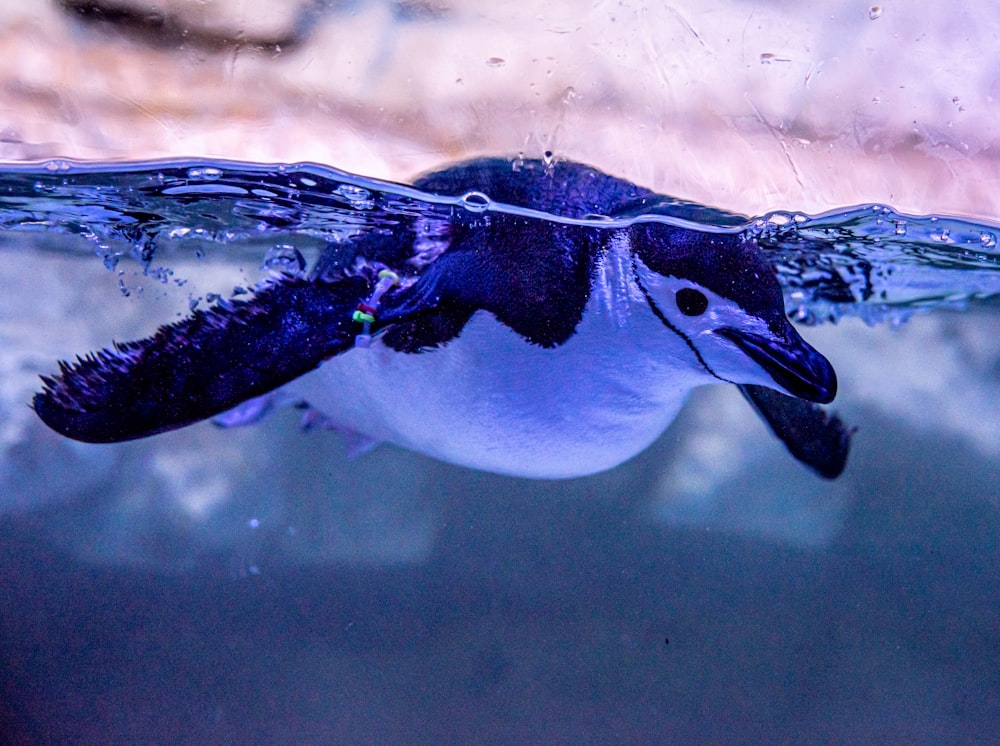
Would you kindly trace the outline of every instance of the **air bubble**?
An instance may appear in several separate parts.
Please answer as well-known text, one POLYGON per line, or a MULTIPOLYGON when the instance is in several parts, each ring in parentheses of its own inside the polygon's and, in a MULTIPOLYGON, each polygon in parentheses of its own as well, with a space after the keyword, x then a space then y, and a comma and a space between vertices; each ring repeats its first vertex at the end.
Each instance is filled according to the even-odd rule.
POLYGON ((224 174, 220 169, 212 167, 198 168, 200 167, 189 168, 187 172, 187 177, 192 180, 203 180, 210 181, 219 179, 224 174))
POLYGON ((146 265, 151 262, 156 252, 155 243, 151 240, 145 240, 133 244, 129 253, 138 261, 146 265))
POLYGON ((333 196, 342 200, 355 209, 369 209, 374 207, 374 202, 369 191, 360 187, 348 184, 343 184, 332 191, 333 196))
POLYGON ((462 196, 460 200, 462 206, 471 212, 481 213, 489 209, 492 202, 490 198, 484 193, 476 191, 471 191, 462 196))
POLYGON ((986 249, 994 249, 997 245, 996 235, 991 232, 982 232, 980 236, 980 242, 982 247, 986 249))
POLYGON ((950 229, 946 228, 942 228, 940 233, 934 233, 930 234, 930 238, 934 241, 948 244, 955 243, 950 234, 950 229))
POLYGON ((163 284, 167 284, 172 276, 173 274, 173 270, 165 267, 159 267, 151 268, 148 267, 144 270, 143 274, 151 277, 157 280, 163 284))
POLYGON ((300 274, 305 271, 306 263, 305 258, 299 250, 293 246, 284 244, 279 244, 268 250, 265 255, 262 267, 273 271, 294 274, 300 274))

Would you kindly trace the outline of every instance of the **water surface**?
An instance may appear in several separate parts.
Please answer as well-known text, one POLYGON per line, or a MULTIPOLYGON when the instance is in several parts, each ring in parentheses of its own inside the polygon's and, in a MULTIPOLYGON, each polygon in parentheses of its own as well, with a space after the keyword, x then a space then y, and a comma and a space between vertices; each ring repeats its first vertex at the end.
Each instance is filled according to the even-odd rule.
MULTIPOLYGON (((575 219, 496 202, 480 192, 454 197, 426 193, 407 186, 353 175, 315 164, 276 165, 205 161, 173 161, 121 164, 78 164, 64 160, 0 169, 0 230, 44 233, 46 247, 69 253, 91 252, 123 276, 122 290, 129 290, 122 258, 137 260, 144 275, 164 281, 171 275, 170 262, 176 252, 189 252, 200 258, 209 252, 232 263, 254 261, 275 266, 295 259, 274 250, 290 240, 317 250, 362 231, 391 232, 420 222, 417 235, 431 233, 440 222, 497 212, 593 226, 595 231, 618 228, 638 221, 659 221, 708 232, 745 232, 753 237, 775 266, 790 312, 799 321, 815 324, 857 314, 870 321, 902 317, 914 308, 955 307, 1000 293, 998 225, 948 216, 900 214, 883 205, 853 206, 814 216, 784 210, 749 218, 669 197, 638 214, 612 220, 603 216, 575 219), (75 237, 75 241, 54 241, 55 233, 75 237)), ((7 237, 5 248, 18 244, 7 237)))

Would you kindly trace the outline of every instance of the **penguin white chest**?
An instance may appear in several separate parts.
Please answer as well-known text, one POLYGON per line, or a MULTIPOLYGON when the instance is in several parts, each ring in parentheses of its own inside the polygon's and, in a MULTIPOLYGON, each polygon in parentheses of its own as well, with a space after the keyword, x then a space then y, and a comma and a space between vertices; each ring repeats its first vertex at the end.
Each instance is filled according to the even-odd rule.
POLYGON ((337 424, 377 440, 391 442, 452 463, 510 475, 546 478, 582 476, 611 468, 643 450, 671 423, 693 387, 713 380, 694 357, 689 347, 660 323, 643 303, 630 303, 624 313, 610 313, 606 295, 594 294, 574 335, 562 345, 549 349, 530 344, 487 312, 477 312, 457 338, 440 348, 416 354, 399 353, 376 341, 370 349, 357 349, 328 361, 316 371, 289 384, 287 389, 337 424))

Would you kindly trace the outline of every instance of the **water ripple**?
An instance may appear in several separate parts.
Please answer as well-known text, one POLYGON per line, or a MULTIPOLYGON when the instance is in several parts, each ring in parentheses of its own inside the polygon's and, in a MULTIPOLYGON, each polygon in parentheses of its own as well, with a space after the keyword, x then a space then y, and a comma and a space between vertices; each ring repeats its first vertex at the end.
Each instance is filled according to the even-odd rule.
POLYGON ((364 231, 412 230, 418 236, 431 224, 482 220, 484 213, 502 213, 610 231, 641 222, 660 222, 708 233, 746 233, 767 254, 784 289, 789 314, 803 323, 821 323, 856 315, 869 322, 900 321, 917 309, 956 307, 1000 294, 1000 224, 940 215, 910 216, 881 205, 852 206, 815 216, 779 211, 752 219, 667 196, 628 215, 569 217, 506 204, 478 192, 453 197, 425 192, 405 185, 357 176, 325 166, 307 163, 286 165, 184 160, 125 163, 84 164, 62 161, 0 167, 0 230, 68 235, 82 240, 45 244, 56 251, 97 253, 111 270, 122 256, 132 256, 154 275, 168 270, 153 266, 171 246, 196 240, 199 253, 211 250, 227 260, 261 262, 269 248, 285 244, 289 236, 309 236, 325 243, 339 242, 364 231))

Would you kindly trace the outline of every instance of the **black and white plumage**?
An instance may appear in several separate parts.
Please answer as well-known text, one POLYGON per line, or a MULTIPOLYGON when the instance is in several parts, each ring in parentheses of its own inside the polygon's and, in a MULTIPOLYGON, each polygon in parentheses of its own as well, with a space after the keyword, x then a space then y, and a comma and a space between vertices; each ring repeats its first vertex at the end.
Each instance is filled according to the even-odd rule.
POLYGON ((389 441, 450 462, 502 473, 541 478, 573 477, 613 467, 647 447, 672 421, 691 390, 704 383, 736 383, 793 454, 827 478, 841 473, 850 433, 815 404, 833 400, 837 381, 830 363, 802 339, 788 321, 775 273, 749 237, 736 231, 711 232, 640 219, 668 199, 580 164, 484 159, 447 168, 414 182, 424 192, 454 196, 480 192, 493 202, 539 211, 456 210, 450 220, 429 216, 390 234, 369 232, 330 246, 308 278, 281 278, 246 301, 230 301, 160 330, 156 335, 62 365, 33 403, 40 417, 56 431, 80 440, 106 442, 147 436, 209 418, 279 389, 285 399, 305 401, 331 423, 378 441, 389 441), (381 297, 370 324, 371 347, 355 348, 360 326, 351 313, 373 293, 378 268, 393 269, 401 281, 381 297), (587 216, 638 219, 604 226, 587 216))

